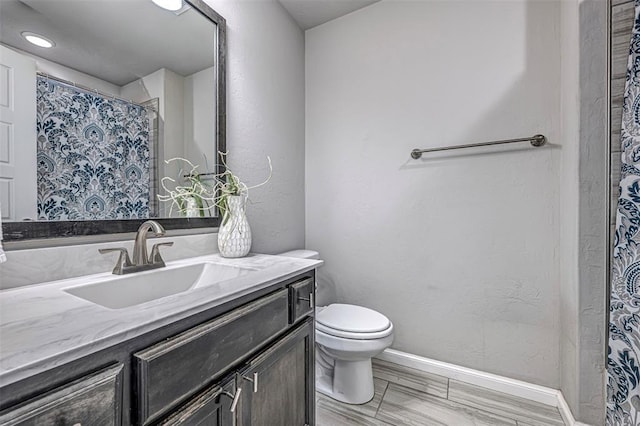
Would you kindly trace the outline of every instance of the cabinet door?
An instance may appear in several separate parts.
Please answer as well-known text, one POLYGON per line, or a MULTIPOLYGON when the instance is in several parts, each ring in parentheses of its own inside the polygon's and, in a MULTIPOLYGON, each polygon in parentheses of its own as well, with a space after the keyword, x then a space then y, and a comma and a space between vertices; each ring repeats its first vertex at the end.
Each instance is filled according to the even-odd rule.
POLYGON ((234 425, 234 413, 231 411, 232 407, 233 398, 236 392, 236 380, 234 375, 220 385, 215 385, 194 397, 183 406, 159 424, 163 426, 184 426, 230 426, 234 425))
POLYGON ((0 425, 7 426, 38 426, 42 425, 79 426, 83 425, 100 426, 121 425, 122 372, 123 368, 122 363, 114 366, 83 378, 32 399, 18 406, 0 413, 0 425))
POLYGON ((253 359, 237 376, 238 388, 242 389, 242 401, 238 415, 238 424, 242 426, 302 426, 315 424, 314 401, 315 370, 314 365, 314 332, 313 319, 309 318, 273 345, 253 359))

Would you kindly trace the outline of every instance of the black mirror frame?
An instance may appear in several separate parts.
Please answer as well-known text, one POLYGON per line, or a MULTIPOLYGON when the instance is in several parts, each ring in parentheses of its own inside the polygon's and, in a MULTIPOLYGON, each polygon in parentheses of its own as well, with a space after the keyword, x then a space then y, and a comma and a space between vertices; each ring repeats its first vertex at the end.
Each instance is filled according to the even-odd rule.
MULTIPOLYGON (((9 222, 2 224, 3 241, 7 242, 49 238, 57 238, 100 235, 135 232, 146 219, 125 219, 121 220, 71 221, 61 221, 41 222, 37 221, 9 222)), ((215 24, 217 29, 216 37, 217 51, 217 91, 216 144, 218 152, 226 152, 226 22, 224 18, 213 10, 202 0, 184 0, 190 5, 215 24)), ((218 227, 222 218, 218 216, 206 218, 152 218, 162 225, 165 229, 170 230, 218 227)), ((218 154, 217 163, 217 173, 224 173, 224 166, 218 154)))

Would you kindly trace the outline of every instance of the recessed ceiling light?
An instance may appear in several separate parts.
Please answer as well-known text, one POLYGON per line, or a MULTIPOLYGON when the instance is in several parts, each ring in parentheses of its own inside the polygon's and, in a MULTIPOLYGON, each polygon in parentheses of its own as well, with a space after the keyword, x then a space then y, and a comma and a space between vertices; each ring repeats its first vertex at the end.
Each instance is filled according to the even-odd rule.
POLYGON ((181 0, 152 0, 154 4, 164 9, 172 11, 176 11, 180 10, 183 6, 183 1, 181 0))
POLYGON ((39 47, 46 48, 50 48, 55 46, 55 42, 41 35, 31 32, 25 31, 20 34, 27 40, 27 41, 39 47))

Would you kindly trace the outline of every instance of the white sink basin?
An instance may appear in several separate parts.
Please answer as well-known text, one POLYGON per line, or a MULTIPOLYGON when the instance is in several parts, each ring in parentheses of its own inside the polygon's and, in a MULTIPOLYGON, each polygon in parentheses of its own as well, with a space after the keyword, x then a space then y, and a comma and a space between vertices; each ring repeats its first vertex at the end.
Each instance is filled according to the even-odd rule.
POLYGON ((199 287, 210 286, 243 275, 253 270, 249 269, 206 262, 194 264, 169 267, 121 276, 114 276, 100 282, 62 289, 66 292, 93 303, 112 309, 119 309, 129 307, 187 291, 199 287))

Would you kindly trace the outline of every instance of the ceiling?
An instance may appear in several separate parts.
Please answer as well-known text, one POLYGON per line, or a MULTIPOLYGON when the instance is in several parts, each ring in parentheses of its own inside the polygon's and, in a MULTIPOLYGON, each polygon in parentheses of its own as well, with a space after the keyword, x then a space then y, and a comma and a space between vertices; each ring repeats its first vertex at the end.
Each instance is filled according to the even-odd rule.
MULTIPOLYGON (((0 0, 0 42, 4 44, 63 65, 96 77, 116 85, 121 86, 163 68, 167 68, 181 75, 186 76, 212 66, 215 55, 213 42, 214 26, 195 10, 190 9, 178 14, 159 9, 148 0, 0 0), (19 34, 25 30, 45 35, 57 43, 54 49, 42 49, 27 43, 19 34)), ((372 4, 381 0, 278 0, 304 31, 372 4)))
POLYGON ((303 30, 309 29, 329 21, 340 17, 377 2, 381 0, 278 0, 281 4, 289 13, 303 30))
POLYGON ((89 1, 71 0, 0 0, 0 42, 4 44, 88 74, 116 85, 121 86, 165 67, 185 77, 212 66, 215 56, 214 39, 216 26, 195 9, 190 8, 179 14, 159 8, 148 0, 93 0, 89 1), (21 31, 29 31, 43 35, 55 41, 57 45, 51 49, 43 49, 32 45, 21 37, 21 31))

